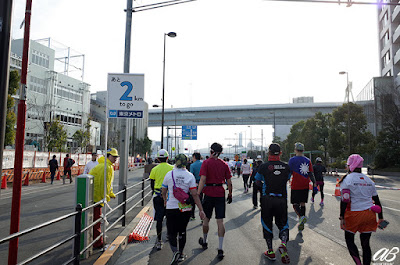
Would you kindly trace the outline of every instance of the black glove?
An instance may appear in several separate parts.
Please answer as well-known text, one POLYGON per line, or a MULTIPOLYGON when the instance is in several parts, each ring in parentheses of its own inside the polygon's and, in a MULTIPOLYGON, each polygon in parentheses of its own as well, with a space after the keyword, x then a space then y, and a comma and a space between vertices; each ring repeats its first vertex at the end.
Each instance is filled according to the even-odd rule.
POLYGON ((228 205, 229 204, 232 203, 232 195, 228 195, 227 200, 228 205))

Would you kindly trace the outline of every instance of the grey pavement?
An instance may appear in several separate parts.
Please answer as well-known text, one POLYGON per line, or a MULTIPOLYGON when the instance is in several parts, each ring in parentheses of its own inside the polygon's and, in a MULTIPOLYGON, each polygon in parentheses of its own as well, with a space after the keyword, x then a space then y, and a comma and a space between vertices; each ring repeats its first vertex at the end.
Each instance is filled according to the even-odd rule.
MULTIPOLYGON (((218 240, 215 219, 210 221, 209 246, 208 250, 202 250, 197 242, 199 237, 203 235, 199 219, 189 222, 185 252, 188 256, 187 260, 180 264, 281 264, 280 260, 273 262, 263 257, 263 253, 266 249, 266 244, 263 238, 260 220, 260 210, 252 209, 251 193, 243 194, 243 185, 241 179, 234 177, 233 182, 234 187, 233 204, 227 205, 226 232, 224 244, 225 258, 221 261, 216 259, 218 240)), ((289 215, 290 239, 288 243, 288 250, 291 260, 291 264, 353 264, 345 246, 344 233, 339 227, 339 199, 333 196, 336 181, 336 177, 326 177, 325 194, 325 207, 319 206, 320 194, 316 194, 316 204, 307 203, 307 214, 310 218, 303 233, 298 233, 297 224, 297 218, 291 205, 288 205, 289 215)), ((371 241, 372 254, 384 247, 390 249, 400 244, 400 233, 397 228, 400 224, 400 191, 392 190, 378 189, 384 208, 384 216, 390 223, 387 229, 373 234, 371 241)), ((150 233, 150 241, 141 243, 130 243, 119 258, 116 264, 169 264, 172 257, 172 252, 167 241, 160 252, 153 249, 155 238, 155 224, 150 233)), ((400 187, 400 183, 398 179, 376 176, 377 181, 392 187, 400 187)), ((279 245, 278 232, 274 226, 274 247, 276 251, 279 245)), ((400 264, 400 256, 398 256, 394 264, 400 264)), ((163 236, 165 239, 166 227, 163 228, 163 236)), ((358 236, 356 242, 361 249, 358 236)))
MULTIPOLYGON (((63 185, 62 181, 54 181, 53 186, 49 183, 36 183, 22 188, 20 231, 39 224, 72 212, 75 210, 75 182, 63 185)), ((21 237, 19 241, 18 263, 59 241, 73 234, 74 221, 73 217, 66 220, 21 237)), ((11 205, 12 187, 6 190, 2 190, 0 204, 0 239, 9 235, 11 205)), ((56 249, 50 253, 34 261, 30 264, 62 264, 72 256, 72 243, 67 243, 56 249)), ((128 186, 140 181, 143 175, 143 169, 136 169, 128 173, 128 186)), ((8 243, 0 245, 0 264, 7 264, 8 252, 8 243)), ((122 231, 121 221, 107 234, 109 243, 122 231)), ((89 259, 82 262, 82 264, 91 264, 102 254, 98 249, 89 259)), ((142 208, 140 205, 128 214, 128 224, 142 208)), ((114 192, 118 192, 118 171, 116 171, 113 186, 114 192)), ((130 196, 141 188, 141 184, 128 192, 128 196, 130 196)), ((117 217, 117 213, 108 219, 111 224, 117 217)), ((117 203, 117 200, 111 200, 110 204, 113 209, 117 203)), ((131 207, 138 199, 134 199, 127 207, 131 207)))

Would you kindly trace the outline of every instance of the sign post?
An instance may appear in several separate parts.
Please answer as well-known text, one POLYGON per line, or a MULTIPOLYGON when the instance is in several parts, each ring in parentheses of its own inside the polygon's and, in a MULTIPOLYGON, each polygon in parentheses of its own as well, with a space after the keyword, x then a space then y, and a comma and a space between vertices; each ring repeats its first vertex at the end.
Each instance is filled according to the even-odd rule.
MULTIPOLYGON (((108 118, 125 118, 125 125, 128 118, 135 119, 142 119, 145 106, 144 97, 144 74, 110 73, 108 75, 106 116, 105 129, 106 133, 105 149, 105 156, 107 156, 107 144, 108 122, 108 118)), ((121 183, 126 183, 124 177, 126 175, 128 163, 128 155, 127 148, 122 148, 120 160, 124 159, 125 162, 120 164, 123 168, 120 167, 120 173, 119 177, 120 181, 120 190, 121 188, 121 183)), ((106 192, 107 168, 105 165, 104 170, 104 201, 106 204, 106 192)), ((104 222, 103 229, 103 238, 105 241, 106 227, 106 222, 104 222)), ((104 207, 104 211, 103 215, 106 216, 106 211, 107 207, 104 207)), ((122 139, 126 144, 128 139, 122 139)))

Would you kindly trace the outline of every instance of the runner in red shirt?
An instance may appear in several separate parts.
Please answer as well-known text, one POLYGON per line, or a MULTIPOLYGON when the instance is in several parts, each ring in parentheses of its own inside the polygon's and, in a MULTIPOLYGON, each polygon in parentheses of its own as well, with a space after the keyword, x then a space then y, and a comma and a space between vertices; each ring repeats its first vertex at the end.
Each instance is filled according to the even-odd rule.
POLYGON ((206 217, 203 221, 203 237, 200 236, 199 243, 203 248, 204 250, 208 248, 207 237, 209 229, 209 222, 212 216, 212 213, 215 207, 215 212, 218 228, 219 244, 217 257, 220 259, 224 259, 223 243, 225 228, 223 220, 225 217, 226 204, 225 203, 225 191, 223 184, 227 181, 229 191, 227 199, 229 205, 232 201, 232 188, 231 173, 228 166, 219 156, 222 152, 223 149, 221 144, 217 143, 212 143, 210 151, 210 158, 204 161, 200 170, 200 174, 201 178, 199 183, 198 194, 204 192, 203 207, 206 217))

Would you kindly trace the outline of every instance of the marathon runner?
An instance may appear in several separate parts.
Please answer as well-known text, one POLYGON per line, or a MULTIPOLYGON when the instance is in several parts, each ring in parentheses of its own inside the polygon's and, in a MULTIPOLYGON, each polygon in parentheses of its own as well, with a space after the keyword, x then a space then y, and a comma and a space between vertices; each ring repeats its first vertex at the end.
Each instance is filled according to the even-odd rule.
POLYGON ((162 246, 162 242, 161 238, 162 234, 162 225, 165 214, 165 210, 164 201, 161 195, 161 190, 163 181, 166 174, 173 169, 173 165, 168 164, 167 162, 169 154, 165 149, 160 149, 157 155, 157 159, 159 160, 160 164, 153 168, 152 169, 149 177, 151 181, 151 187, 153 191, 153 204, 155 212, 155 216, 154 219, 156 222, 157 239, 154 247, 158 250, 161 250, 162 246))
MULTIPOLYGON (((199 152, 196 152, 192 154, 192 158, 193 162, 190 166, 190 174, 191 172, 194 176, 198 187, 198 184, 200 180, 200 175, 199 175, 202 163, 204 163, 200 160, 201 158, 201 156, 199 152)), ((194 220, 195 218, 195 205, 193 205, 192 213, 191 215, 191 219, 194 220)), ((200 199, 201 201, 202 199, 202 194, 199 195, 200 199)))
POLYGON ((241 168, 242 178, 243 176, 244 188, 244 192, 247 193, 248 191, 248 186, 249 178, 251 173, 251 169, 249 164, 247 163, 247 159, 244 159, 244 162, 241 168))
POLYGON ((188 172, 186 168, 188 161, 188 157, 184 154, 178 154, 175 158, 175 168, 166 174, 162 186, 162 195, 166 209, 167 229, 170 246, 173 253, 173 257, 170 264, 176 264, 185 260, 188 257, 183 252, 186 242, 186 230, 191 214, 192 204, 188 202, 186 203, 181 203, 175 196, 174 188, 179 187, 186 193, 190 192, 195 203, 199 208, 199 214, 201 219, 206 218, 197 192, 197 187, 195 178, 192 173, 188 172))
POLYGON ((363 158, 357 154, 351 154, 347 160, 348 170, 348 174, 344 175, 339 182, 341 191, 340 218, 339 216, 341 229, 345 230, 345 237, 347 248, 356 265, 371 264, 371 252, 370 243, 371 233, 376 231, 378 224, 383 229, 382 223, 387 221, 383 221, 382 207, 375 187, 375 183, 367 176, 361 173, 361 169, 363 164, 363 158), (354 242, 355 235, 358 231, 360 234, 360 239, 363 252, 363 263, 361 261, 358 249, 354 242), (376 212, 378 213, 379 221, 376 221, 376 212))
MULTIPOLYGON (((257 182, 255 178, 260 166, 261 166, 262 162, 261 160, 256 160, 254 164, 252 173, 250 182, 251 180, 253 183, 253 196, 252 194, 253 209, 257 209, 258 207, 258 194, 259 192, 262 196, 262 182, 257 182)), ((260 198, 261 200, 261 197, 260 198)))
POLYGON ((208 240, 209 222, 212 216, 212 213, 215 208, 215 217, 217 222, 219 242, 218 252, 217 256, 220 260, 224 258, 223 243, 225 232, 225 228, 223 220, 225 217, 226 204, 225 203, 225 190, 222 185, 227 182, 229 192, 227 199, 229 205, 232 201, 232 187, 231 174, 228 166, 222 159, 218 158, 223 149, 221 144, 217 143, 212 143, 210 150, 210 158, 204 161, 203 162, 200 172, 201 177, 198 190, 198 195, 202 192, 204 193, 203 206, 206 217, 203 222, 203 237, 199 237, 199 243, 205 251, 208 247, 208 240))
POLYGON ((241 169, 242 163, 240 159, 238 159, 235 164, 236 168, 236 171, 239 179, 241 173, 241 169))
MULTIPOLYGON (((321 199, 320 206, 324 206, 324 194, 323 190, 324 186, 324 173, 328 172, 327 171, 325 167, 325 166, 322 165, 322 159, 319 157, 316 158, 316 163, 313 167, 313 170, 316 182, 317 188, 319 188, 320 193, 321 195, 321 199)), ((313 189, 312 195, 311 202, 314 203, 314 199, 318 189, 313 189)))
POLYGON ((304 149, 304 144, 297 142, 295 145, 295 151, 294 149, 296 155, 289 160, 289 165, 292 177, 291 188, 291 203, 295 211, 299 218, 299 224, 298 229, 300 232, 304 229, 304 225, 307 221, 307 217, 305 216, 306 210, 306 204, 308 200, 309 188, 309 184, 310 178, 313 183, 314 187, 316 186, 314 177, 313 172, 313 168, 311 162, 308 158, 303 155, 304 149))
POLYGON ((285 163, 280 161, 280 156, 282 153, 279 144, 273 143, 269 147, 269 151, 268 162, 261 165, 255 178, 257 182, 263 182, 262 188, 261 207, 261 222, 262 224, 264 237, 266 241, 268 249, 264 254, 265 257, 271 260, 276 260, 275 252, 274 252, 272 244, 273 236, 273 230, 272 223, 274 218, 279 231, 279 237, 281 240, 281 244, 278 249, 281 255, 281 259, 282 263, 286 264, 290 263, 290 259, 288 255, 286 245, 289 238, 288 212, 287 207, 287 182, 290 177, 290 167, 285 163))

